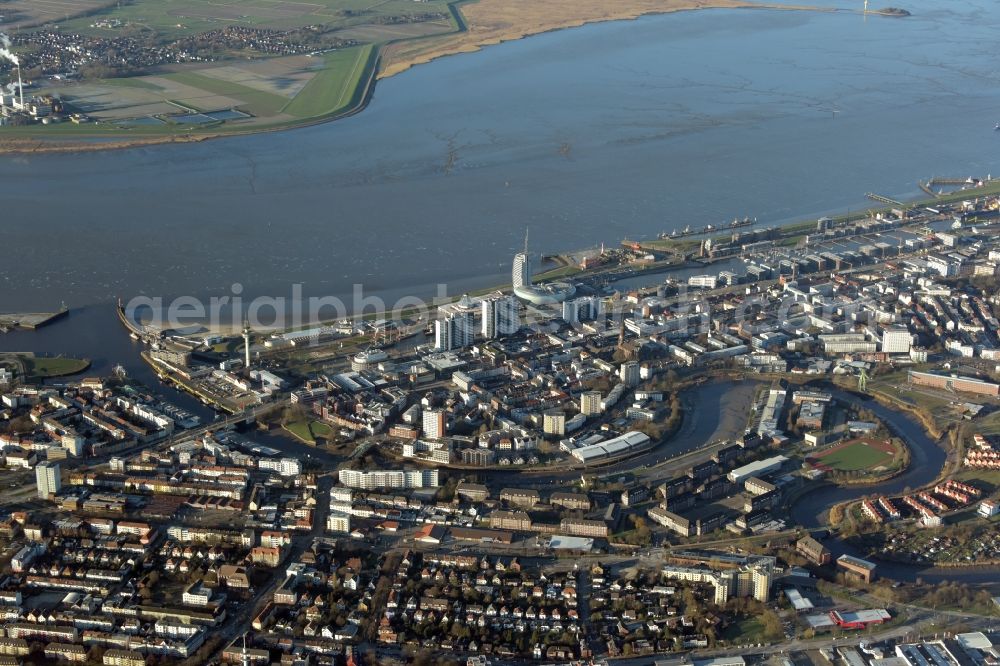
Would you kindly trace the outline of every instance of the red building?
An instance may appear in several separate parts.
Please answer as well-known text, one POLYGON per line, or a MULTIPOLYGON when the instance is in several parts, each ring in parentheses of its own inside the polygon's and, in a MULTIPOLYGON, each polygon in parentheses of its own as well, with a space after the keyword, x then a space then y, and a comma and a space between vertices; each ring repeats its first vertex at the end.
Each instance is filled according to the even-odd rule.
POLYGON ((864 610, 853 612, 848 612, 832 611, 829 615, 832 621, 840 628, 847 629, 863 630, 870 626, 874 626, 882 624, 890 620, 892 616, 884 609, 875 609, 871 610, 864 610))

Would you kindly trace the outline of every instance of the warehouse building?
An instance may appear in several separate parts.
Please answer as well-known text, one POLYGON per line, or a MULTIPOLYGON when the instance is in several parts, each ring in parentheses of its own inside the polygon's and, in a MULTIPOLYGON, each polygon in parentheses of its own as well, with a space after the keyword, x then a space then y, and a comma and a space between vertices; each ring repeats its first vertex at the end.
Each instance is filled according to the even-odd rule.
POLYGON ((618 437, 602 442, 578 448, 572 451, 571 455, 578 460, 585 464, 637 453, 651 448, 653 442, 646 434, 636 431, 630 431, 618 437))
POLYGON ((751 477, 758 477, 773 473, 781 469, 788 460, 785 456, 778 455, 764 460, 756 461, 730 471, 728 477, 733 483, 742 483, 751 477))
POLYGON ((910 370, 908 374, 909 383, 950 391, 970 393, 993 396, 1000 396, 1000 384, 988 382, 969 377, 965 377, 942 375, 914 371, 910 370))
POLYGON ((840 556, 837 560, 837 568, 843 570, 847 576, 865 583, 871 583, 875 578, 876 565, 871 562, 850 556, 845 554, 840 556))

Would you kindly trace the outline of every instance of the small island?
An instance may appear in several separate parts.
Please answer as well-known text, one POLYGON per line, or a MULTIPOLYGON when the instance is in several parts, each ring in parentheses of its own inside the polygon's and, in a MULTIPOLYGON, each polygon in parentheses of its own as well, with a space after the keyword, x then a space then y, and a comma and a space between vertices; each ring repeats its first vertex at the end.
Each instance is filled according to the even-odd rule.
POLYGON ((907 10, 901 8, 893 7, 888 7, 876 11, 876 13, 884 16, 899 17, 904 17, 911 16, 911 13, 907 10))

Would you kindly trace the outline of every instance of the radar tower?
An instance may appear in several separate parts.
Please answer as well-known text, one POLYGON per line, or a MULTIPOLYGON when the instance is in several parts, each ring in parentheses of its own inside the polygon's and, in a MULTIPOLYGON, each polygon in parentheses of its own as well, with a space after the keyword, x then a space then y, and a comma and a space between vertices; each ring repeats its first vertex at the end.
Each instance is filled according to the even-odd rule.
POLYGON ((245 346, 245 369, 249 371, 251 363, 250 352, 250 327, 248 318, 245 318, 244 322, 243 335, 245 346))

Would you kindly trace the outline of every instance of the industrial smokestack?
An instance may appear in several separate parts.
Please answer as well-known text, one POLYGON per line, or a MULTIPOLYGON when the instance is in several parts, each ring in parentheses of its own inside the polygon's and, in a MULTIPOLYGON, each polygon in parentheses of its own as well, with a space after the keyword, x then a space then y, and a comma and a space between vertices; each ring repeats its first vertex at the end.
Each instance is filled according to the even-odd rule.
POLYGON ((14 64, 19 64, 19 59, 9 50, 11 45, 10 39, 6 34, 0 33, 0 58, 5 59, 14 64))
POLYGON ((17 67, 18 73, 18 79, 19 99, 23 111, 23 84, 21 78, 19 58, 10 51, 10 47, 11 43, 9 38, 6 34, 0 33, 0 58, 9 61, 17 67))

